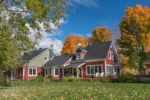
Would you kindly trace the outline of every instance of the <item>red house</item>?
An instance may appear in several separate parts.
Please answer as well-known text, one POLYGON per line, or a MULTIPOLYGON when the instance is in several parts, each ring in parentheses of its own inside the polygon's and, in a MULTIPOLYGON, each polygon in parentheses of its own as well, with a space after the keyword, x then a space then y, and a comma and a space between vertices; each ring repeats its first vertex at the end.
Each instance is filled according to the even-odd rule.
POLYGON ((55 56, 52 60, 45 64, 43 68, 44 68, 44 75, 45 77, 51 75, 56 79, 60 79, 64 77, 74 77, 86 79, 89 78, 102 77, 110 75, 110 76, 114 76, 118 74, 119 73, 118 60, 115 47, 113 46, 112 42, 105 42, 107 43, 103 43, 90 45, 85 48, 78 47, 76 50, 76 54, 70 55, 59 56, 55 56))
POLYGON ((101 77, 108 76, 108 75, 113 76, 117 75, 120 71, 119 72, 120 67, 118 67, 118 59, 115 47, 113 46, 112 42, 105 42, 107 43, 103 43, 90 45, 85 48, 78 47, 76 50, 76 54, 60 56, 54 56, 53 52, 49 49, 43 49, 35 50, 30 52, 30 55, 26 55, 21 58, 25 61, 27 61, 26 62, 23 67, 18 69, 12 70, 9 72, 9 76, 11 80, 21 79, 22 80, 29 80, 33 79, 41 74, 46 77, 50 75, 51 75, 55 78, 53 79, 61 79, 64 77, 74 77, 86 79, 89 78, 101 77))
POLYGON ((11 80, 18 80, 16 79, 25 80, 29 80, 33 79, 39 75, 39 74, 43 74, 43 65, 44 65, 49 61, 51 60, 54 55, 53 54, 50 49, 45 49, 39 48, 41 49, 31 51, 29 55, 24 55, 22 58, 22 60, 26 63, 23 65, 24 66, 18 69, 13 69, 8 72, 8 75, 11 80))

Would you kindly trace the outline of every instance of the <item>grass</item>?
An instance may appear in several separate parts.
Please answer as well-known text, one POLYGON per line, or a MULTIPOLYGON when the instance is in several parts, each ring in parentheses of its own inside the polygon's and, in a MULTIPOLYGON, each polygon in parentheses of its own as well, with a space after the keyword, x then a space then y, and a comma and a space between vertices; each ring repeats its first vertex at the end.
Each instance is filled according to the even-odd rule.
POLYGON ((1 88, 0 92, 0 96, 1 96, 0 100, 82 100, 80 99, 85 100, 149 100, 150 96, 150 84, 146 84, 122 83, 109 83, 91 82, 18 82, 12 84, 12 87, 6 87, 1 88))

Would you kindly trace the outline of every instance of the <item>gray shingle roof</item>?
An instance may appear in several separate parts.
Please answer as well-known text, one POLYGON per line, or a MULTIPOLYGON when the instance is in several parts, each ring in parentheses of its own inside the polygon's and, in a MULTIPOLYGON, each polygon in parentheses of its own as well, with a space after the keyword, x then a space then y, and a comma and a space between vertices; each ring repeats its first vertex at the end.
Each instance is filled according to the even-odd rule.
POLYGON ((31 55, 24 55, 22 58, 22 60, 27 60, 27 61, 32 59, 47 49, 46 47, 45 49, 39 48, 41 49, 31 51, 30 54, 31 55))
POLYGON ((105 59, 109 50, 111 43, 112 42, 107 42, 103 43, 90 45, 85 48, 82 49, 87 50, 87 52, 84 58, 85 59, 77 60, 76 59, 76 55, 72 54, 74 55, 57 56, 56 56, 50 61, 43 66, 48 66, 50 67, 55 66, 59 67, 57 66, 61 66, 65 64, 65 62, 67 62, 72 56, 72 60, 70 65, 67 66, 69 67, 82 64, 86 61, 85 60, 100 59, 105 59))
POLYGON ((84 60, 97 59, 105 59, 109 50, 111 44, 111 40, 110 42, 108 42, 97 44, 90 45, 85 48, 87 51, 86 56, 85 54, 84 60))
POLYGON ((70 56, 68 55, 64 55, 66 56, 56 56, 51 60, 53 61, 50 61, 43 66, 53 67, 51 66, 58 66, 56 67, 64 65, 70 58, 70 56))

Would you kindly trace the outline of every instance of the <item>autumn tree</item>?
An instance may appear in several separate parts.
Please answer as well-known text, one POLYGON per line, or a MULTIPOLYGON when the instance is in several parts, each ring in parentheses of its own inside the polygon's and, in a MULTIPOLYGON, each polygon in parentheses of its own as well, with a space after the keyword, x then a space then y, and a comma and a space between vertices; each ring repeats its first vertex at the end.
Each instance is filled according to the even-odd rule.
POLYGON ((51 24, 52 22, 56 27, 60 28, 60 26, 61 26, 59 22, 62 18, 66 18, 67 16, 65 12, 67 11, 70 4, 70 0, 0 0, 0 72, 3 72, 15 68, 21 55, 21 53, 31 51, 29 50, 34 49, 35 45, 37 44, 37 40, 42 38, 42 36, 40 24, 42 24, 46 32, 51 34, 53 32, 51 24), (30 28, 36 31, 36 33, 32 36, 36 39, 34 42, 30 36, 32 34, 30 30, 30 28))
POLYGON ((123 17, 123 19, 120 24, 120 33, 121 33, 120 37, 117 41, 121 49, 121 52, 124 56, 129 57, 129 63, 130 67, 133 67, 137 69, 142 70, 143 68, 143 64, 147 57, 147 54, 144 52, 147 50, 147 46, 149 45, 150 25, 150 10, 146 5, 144 8, 140 5, 136 5, 136 8, 130 7, 126 10, 126 16, 123 17))
POLYGON ((96 27, 93 32, 93 36, 91 37, 91 41, 94 43, 101 43, 111 41, 113 37, 113 32, 106 27, 96 27))
POLYGON ((78 42, 79 43, 83 44, 80 46, 83 48, 87 46, 89 39, 81 36, 70 35, 65 41, 62 51, 62 55, 69 54, 75 54, 75 50, 76 50, 78 46, 78 42))

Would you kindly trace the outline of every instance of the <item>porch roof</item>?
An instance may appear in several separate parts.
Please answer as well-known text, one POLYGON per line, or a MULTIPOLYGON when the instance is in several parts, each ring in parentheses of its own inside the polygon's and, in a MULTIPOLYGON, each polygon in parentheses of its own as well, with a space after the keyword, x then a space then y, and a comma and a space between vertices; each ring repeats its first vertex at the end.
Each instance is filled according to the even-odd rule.
POLYGON ((76 68, 80 67, 86 63, 81 62, 83 63, 79 62, 81 63, 72 63, 64 67, 65 68, 76 68))

